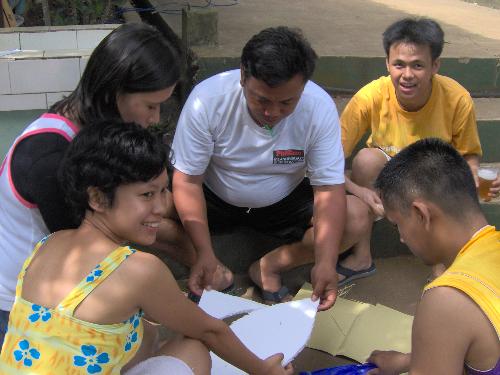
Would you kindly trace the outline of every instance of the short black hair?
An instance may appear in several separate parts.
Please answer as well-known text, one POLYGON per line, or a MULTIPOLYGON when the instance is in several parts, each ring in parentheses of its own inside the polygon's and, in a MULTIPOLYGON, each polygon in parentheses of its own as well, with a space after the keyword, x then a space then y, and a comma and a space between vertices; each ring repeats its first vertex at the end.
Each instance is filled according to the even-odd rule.
POLYGON ((474 179, 469 166, 463 157, 450 145, 442 140, 435 138, 428 138, 416 142, 406 147, 387 163, 380 173, 375 183, 375 188, 379 190, 384 206, 388 209, 396 209, 405 213, 410 207, 414 199, 421 197, 434 203, 446 213, 457 220, 467 216, 468 211, 476 213, 481 211, 474 179))
POLYGON ((275 87, 289 80, 298 74, 302 75, 305 82, 310 79, 314 71, 317 55, 309 43, 302 34, 299 29, 292 29, 284 26, 280 26, 275 28, 267 28, 255 35, 248 41, 243 49, 241 59, 241 65, 246 78, 251 77, 264 81, 269 87, 275 87))
POLYGON ((158 30, 151 26, 143 23, 128 23, 120 26, 107 35, 92 52, 81 78, 75 90, 67 97, 54 104, 48 112, 62 114, 76 121, 82 127, 110 119, 121 120, 116 100, 118 94, 124 94, 159 91, 173 86, 181 77, 180 58, 175 49, 158 30))
POLYGON ((390 48, 393 44, 402 42, 405 43, 413 43, 419 45, 427 45, 430 47, 432 60, 435 61, 442 53, 444 42, 444 33, 441 27, 436 21, 426 18, 414 19, 416 18, 405 18, 394 23, 387 28, 383 34, 383 44, 387 58, 389 55, 390 48))
POLYGON ((77 224, 81 223, 85 215, 85 211, 91 209, 88 203, 89 199, 87 188, 96 187, 107 196, 109 206, 113 204, 116 188, 121 185, 137 182, 146 182, 160 175, 169 165, 169 148, 161 142, 160 138, 137 124, 114 121, 108 121, 102 123, 86 127, 79 132, 70 144, 62 161, 59 171, 59 180, 67 201, 73 209, 77 224))

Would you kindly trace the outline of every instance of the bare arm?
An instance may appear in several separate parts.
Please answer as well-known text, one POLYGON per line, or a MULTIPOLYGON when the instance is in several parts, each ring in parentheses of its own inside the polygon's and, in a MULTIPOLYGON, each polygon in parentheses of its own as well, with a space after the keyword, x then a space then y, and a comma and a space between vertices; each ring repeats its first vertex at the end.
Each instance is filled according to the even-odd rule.
POLYGON ((412 332, 412 354, 410 368, 410 375, 420 375, 432 373, 447 375, 458 375, 463 373, 465 358, 477 332, 477 321, 485 318, 481 317, 482 313, 469 297, 456 289, 447 287, 437 287, 425 292, 417 309, 412 332))
POLYGON ((346 201, 344 185, 323 186, 314 186, 314 232, 315 264, 311 272, 311 278, 313 285, 313 298, 321 298, 319 309, 323 310, 328 309, 333 306, 337 295, 337 285, 338 277, 336 272, 336 268, 341 240, 343 235, 346 215, 346 201))
POLYGON ((367 362, 375 364, 378 367, 368 372, 369 375, 396 375, 408 372, 410 367, 411 353, 406 354, 394 351, 381 351, 375 350, 370 356, 367 360, 367 362))
POLYGON ((471 155, 465 155, 463 156, 470 168, 474 178, 476 186, 476 188, 479 187, 478 170, 480 162, 479 156, 474 154, 469 154, 471 155))
POLYGON ((212 282, 212 279, 217 266, 217 260, 214 254, 211 242, 206 211, 206 202, 204 196, 202 185, 203 181, 203 175, 197 176, 192 176, 175 169, 173 177, 173 195, 174 203, 181 221, 193 244, 197 252, 197 259, 195 263, 192 267, 189 282, 189 289, 200 296, 204 288, 209 288, 212 282))
POLYGON ((382 202, 378 194, 374 191, 368 188, 358 185, 351 180, 349 176, 348 177, 346 173, 345 178, 345 187, 346 191, 359 198, 370 207, 375 216, 385 216, 385 213, 382 202))
POLYGON ((484 335, 478 322, 485 318, 477 306, 463 293, 453 288, 445 287, 437 287, 425 292, 417 309, 413 325, 412 336, 412 354, 405 354, 388 351, 384 352, 376 351, 367 359, 377 365, 379 369, 371 371, 369 375, 390 375, 403 373, 409 371, 409 375, 425 375, 429 374, 456 375, 463 374, 465 358, 470 347, 474 340, 476 335, 484 335))
POLYGON ((149 317, 167 327, 186 336, 199 340, 204 343, 207 347, 226 361, 251 374, 291 374, 291 369, 284 370, 277 358, 261 360, 248 350, 225 323, 208 315, 183 295, 168 268, 159 259, 149 254, 139 253, 135 255, 143 258, 139 260, 136 270, 140 275, 141 283, 135 287, 136 291, 135 297, 139 301, 139 305, 149 317))

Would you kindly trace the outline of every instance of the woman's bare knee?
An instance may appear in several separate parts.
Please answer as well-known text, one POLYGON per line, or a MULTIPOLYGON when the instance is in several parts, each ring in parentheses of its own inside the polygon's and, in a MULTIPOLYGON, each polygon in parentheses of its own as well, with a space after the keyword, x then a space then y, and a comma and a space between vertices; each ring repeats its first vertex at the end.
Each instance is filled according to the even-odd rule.
POLYGON ((211 368, 211 359, 207 347, 201 342, 197 340, 178 336, 169 341, 161 347, 157 354, 158 355, 165 355, 175 357, 186 363, 192 370, 195 375, 209 375, 211 368))

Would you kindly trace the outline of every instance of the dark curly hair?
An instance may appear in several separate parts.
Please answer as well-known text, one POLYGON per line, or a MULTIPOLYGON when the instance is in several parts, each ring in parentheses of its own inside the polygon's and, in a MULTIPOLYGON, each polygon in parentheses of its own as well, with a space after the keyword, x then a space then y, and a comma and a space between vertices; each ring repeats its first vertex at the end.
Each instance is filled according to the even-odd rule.
POLYGON ((138 182, 146 182, 158 176, 170 165, 169 158, 169 148, 156 136, 147 130, 134 123, 124 123, 117 121, 109 121, 86 127, 78 133, 68 148, 62 161, 59 171, 59 181, 64 191, 66 200, 73 209, 76 221, 78 225, 83 220, 86 210, 92 210, 88 203, 89 197, 87 190, 90 187, 95 187, 105 194, 111 207, 113 203, 115 192, 118 186, 138 182))
POLYGON ((275 87, 289 80, 298 74, 302 75, 305 81, 309 80, 314 72, 317 55, 309 43, 302 34, 299 29, 293 29, 283 26, 273 28, 267 28, 255 35, 248 41, 243 49, 241 59, 241 65, 246 78, 251 77, 264 81, 269 87, 275 87))

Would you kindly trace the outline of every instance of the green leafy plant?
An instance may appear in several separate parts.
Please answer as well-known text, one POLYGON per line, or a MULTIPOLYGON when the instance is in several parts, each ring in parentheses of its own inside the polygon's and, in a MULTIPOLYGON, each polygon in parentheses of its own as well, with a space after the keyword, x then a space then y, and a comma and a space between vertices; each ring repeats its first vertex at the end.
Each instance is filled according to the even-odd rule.
MULTIPOLYGON (((42 0, 42 8, 48 9, 49 23, 52 25, 67 25, 90 24, 102 24, 114 18, 114 10, 123 3, 123 0, 42 0)), ((47 16, 46 11, 44 13, 45 23, 47 23, 47 16)))

